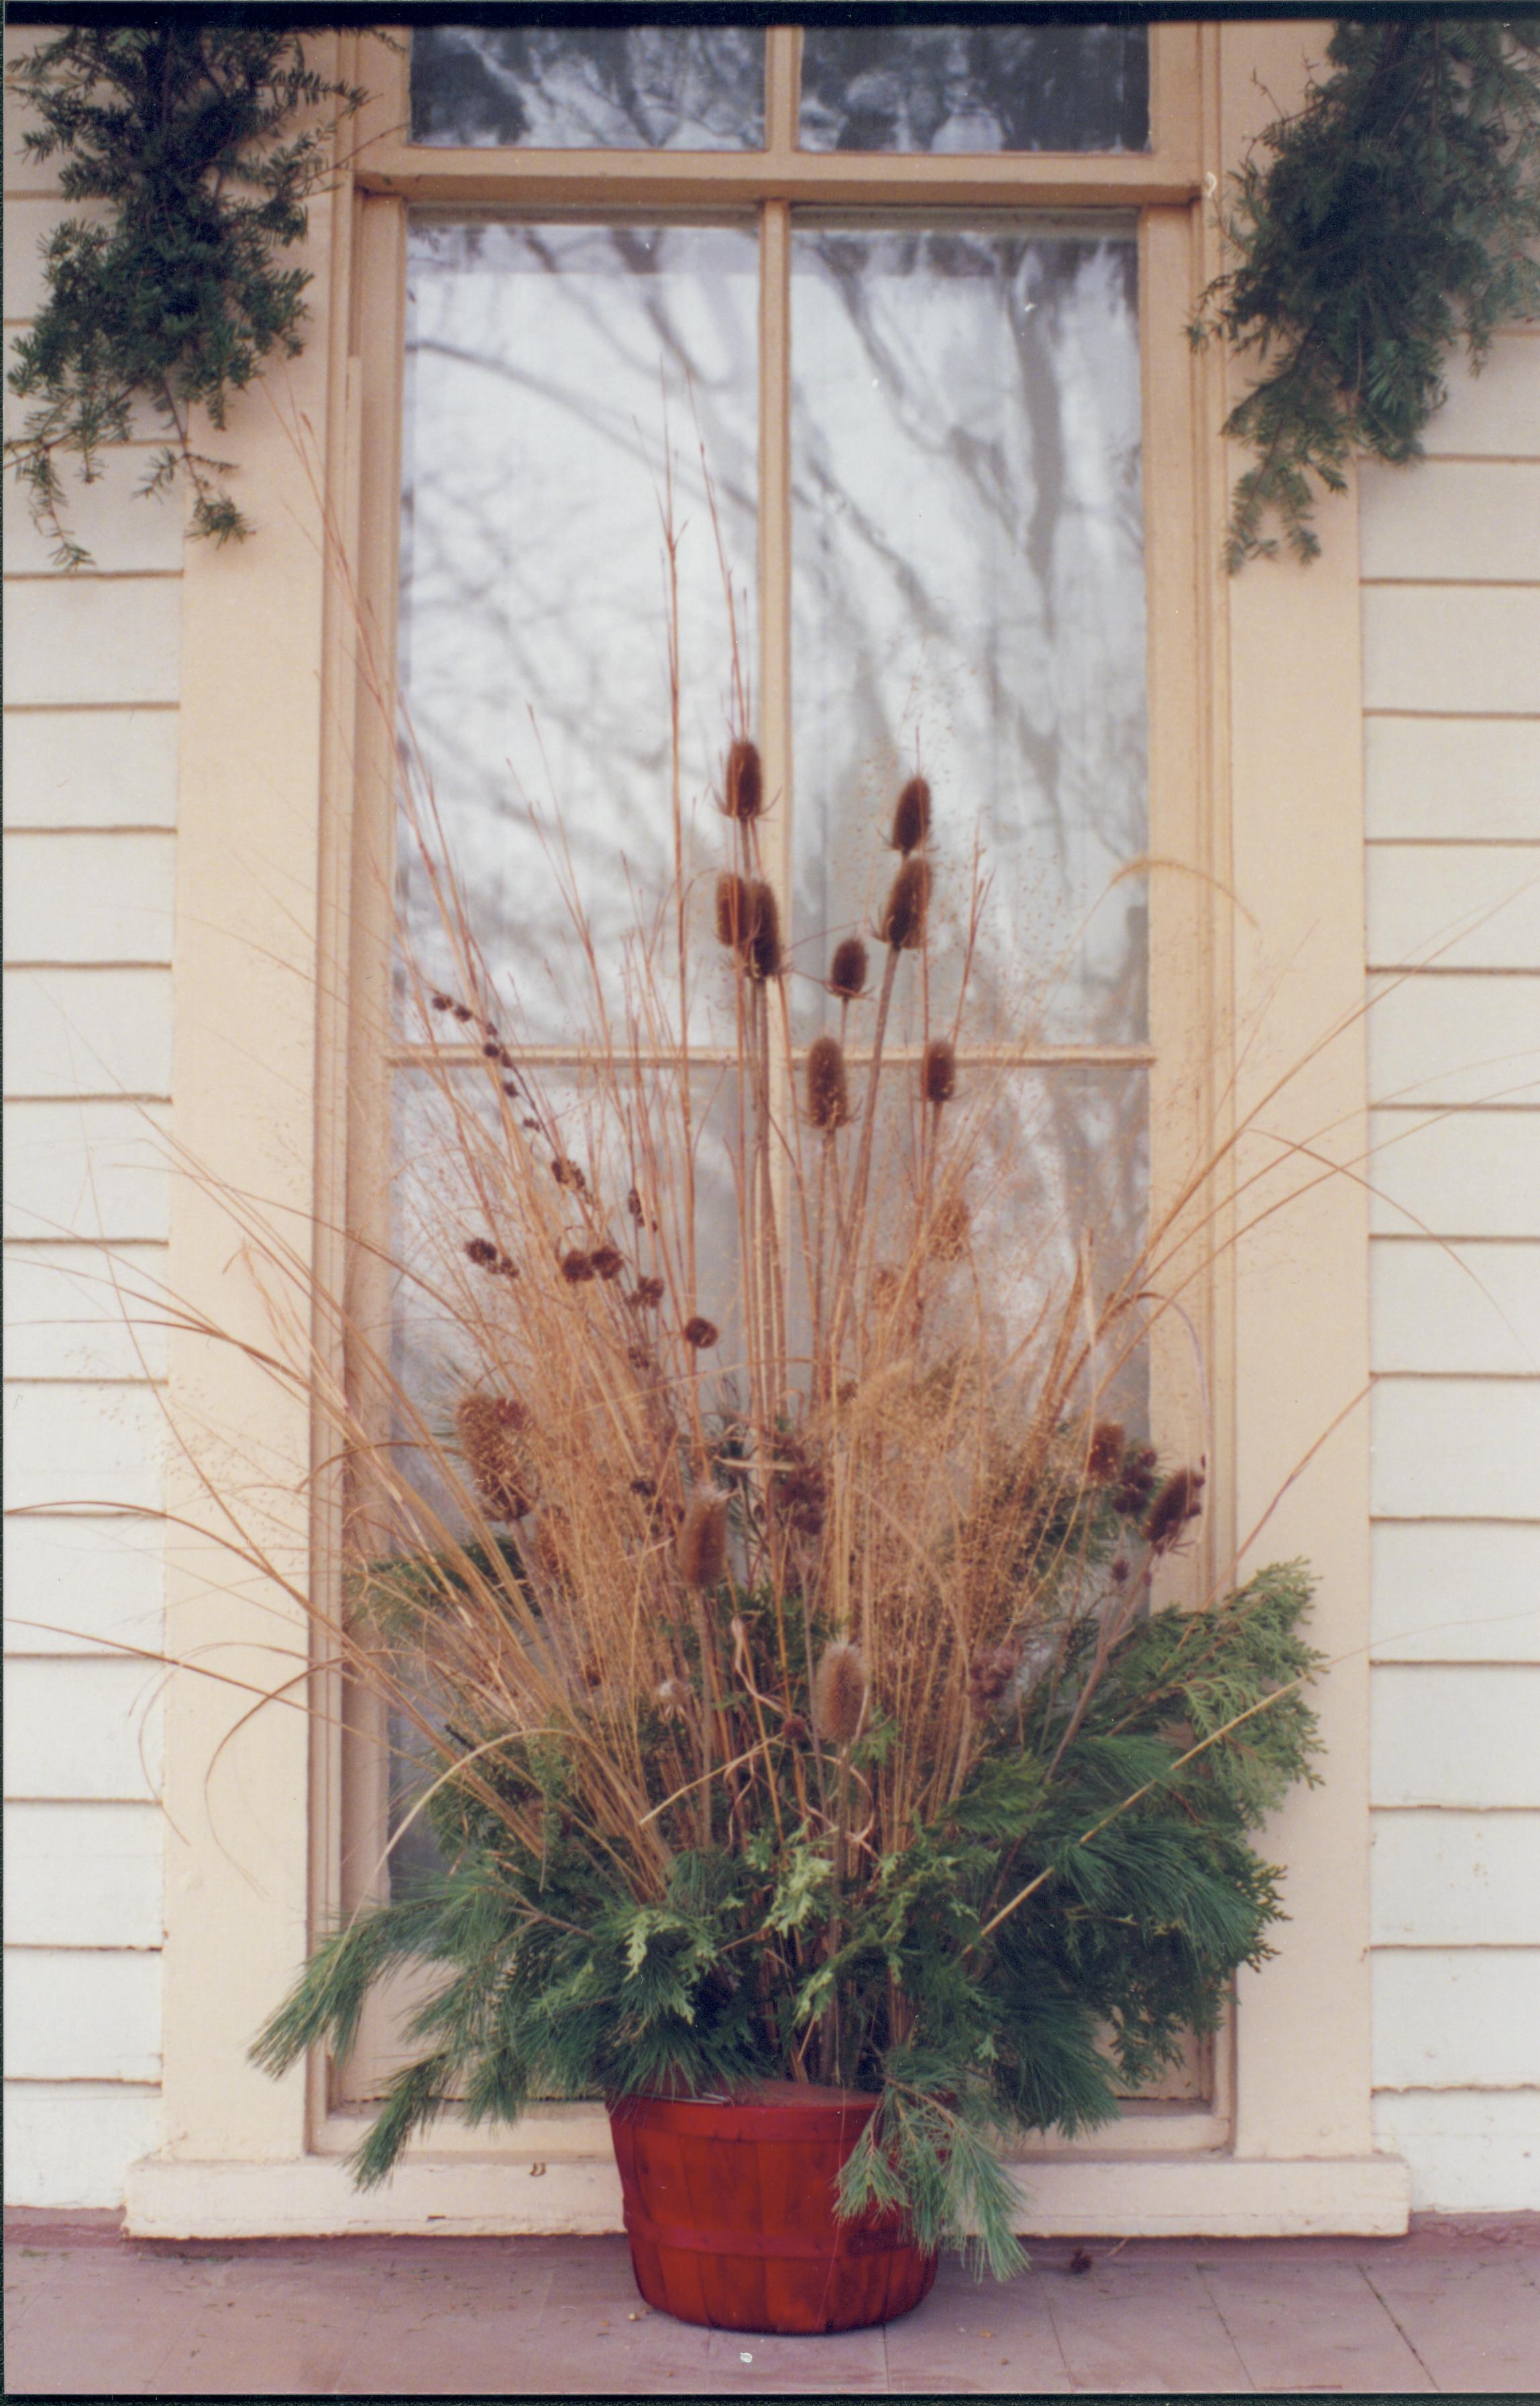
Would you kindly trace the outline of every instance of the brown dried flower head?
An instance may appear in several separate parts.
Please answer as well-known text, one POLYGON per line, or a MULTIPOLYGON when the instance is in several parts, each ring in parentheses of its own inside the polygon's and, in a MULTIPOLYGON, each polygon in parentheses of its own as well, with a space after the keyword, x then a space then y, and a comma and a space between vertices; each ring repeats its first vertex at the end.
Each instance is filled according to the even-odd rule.
POLYGON ((602 1281, 610 1281, 619 1277, 626 1267, 624 1257, 617 1248, 606 1243, 594 1250, 589 1256, 590 1267, 594 1274, 602 1281))
POLYGON ((655 1308, 660 1304, 664 1294, 664 1283, 661 1278, 649 1275, 639 1278, 634 1291, 629 1299, 634 1305, 643 1308, 655 1308))
POLYGON ((879 929, 880 940, 896 950, 917 949, 924 938, 929 895, 930 879, 928 865, 921 855, 915 854, 906 858, 897 872, 885 902, 879 929))
POLYGON ((687 1507, 678 1541, 678 1557, 681 1578, 687 1588, 699 1591, 720 1586, 727 1571, 727 1529, 728 1497, 715 1489, 698 1491, 687 1507))
POLYGON ((475 1266, 486 1268, 492 1268, 499 1260, 498 1248, 485 1238, 476 1238, 468 1241, 464 1247, 465 1255, 475 1266))
POLYGON ((868 948, 859 937, 852 936, 841 941, 835 950, 831 962, 828 982, 829 990, 837 998, 846 1000, 859 998, 865 992, 868 975, 868 948))
POLYGON ((1091 1435, 1086 1458, 1086 1478, 1095 1484, 1106 1484, 1118 1476, 1125 1449, 1125 1431, 1120 1423, 1109 1422, 1095 1423, 1091 1435))
POLYGON ((750 891, 754 917, 747 964, 753 976, 763 983, 782 976, 784 967, 778 901, 772 887, 766 881, 755 881, 750 891))
POLYGON ((586 1192, 586 1182, 585 1175, 580 1166, 569 1158, 559 1157, 552 1159, 551 1168, 552 1175, 558 1184, 578 1193, 586 1192))
POLYGON ((735 872, 724 870, 718 874, 715 888, 715 929, 717 941, 745 958, 754 933, 755 914, 753 889, 749 882, 735 872))
POLYGON ((562 1278, 571 1285, 590 1281, 595 1274, 594 1261, 586 1252, 579 1248, 572 1248, 561 1256, 560 1267, 562 1278))
POLYGON ((930 828, 931 794, 928 783, 922 775, 914 775, 904 785, 896 805, 890 840, 892 848, 907 856, 921 848, 926 841, 930 828))
POLYGON ((535 1481, 522 1439, 529 1423, 527 1408, 516 1399, 471 1393, 461 1396, 455 1410, 456 1428, 461 1453, 489 1519, 514 1521, 522 1519, 533 1506, 535 1481))
POLYGON ((922 1060, 921 1078, 922 1091, 925 1101, 940 1107, 952 1099, 956 1089, 956 1067, 954 1047, 949 1039, 938 1038, 926 1043, 922 1060))
POLYGON ((435 991, 431 998, 431 1009, 438 1013, 452 1010, 451 997, 435 991))
POLYGON ((816 1669, 813 1691, 814 1722, 821 1739, 835 1746, 847 1746, 858 1734, 865 1711, 868 1691, 864 1662, 859 1647, 850 1642, 835 1642, 827 1648, 816 1669))
POLYGON ((968 1671, 968 1687, 969 1704, 976 1714, 982 1712, 1004 1696, 1019 1666, 1018 1655, 1010 1646, 1003 1644, 995 1647, 982 1646, 975 1652, 968 1671))
POLYGON ((740 740, 733 743, 728 750, 724 785, 724 812, 728 818, 742 822, 757 818, 763 809, 763 784, 760 756, 757 748, 751 741, 740 740))
POLYGON ((1201 1493, 1206 1480, 1201 1470, 1182 1467, 1170 1474, 1159 1490, 1144 1525, 1145 1539, 1157 1554, 1176 1546, 1189 1523, 1202 1513, 1201 1493))
POLYGON ((848 1097, 845 1064, 842 1047, 835 1037, 826 1034, 817 1038, 810 1049, 806 1066, 806 1097, 808 1119, 813 1127, 829 1134, 846 1125, 852 1116, 848 1097))
POLYGON ((685 1343, 697 1351, 710 1350, 718 1343, 719 1332, 715 1324, 702 1315, 698 1314, 691 1317, 685 1323, 682 1333, 685 1343))
POLYGON ((1154 1448, 1137 1447, 1129 1450, 1124 1457, 1119 1484, 1113 1496, 1114 1508, 1124 1518, 1132 1519, 1140 1516, 1149 1505, 1154 1491, 1157 1456, 1154 1448))

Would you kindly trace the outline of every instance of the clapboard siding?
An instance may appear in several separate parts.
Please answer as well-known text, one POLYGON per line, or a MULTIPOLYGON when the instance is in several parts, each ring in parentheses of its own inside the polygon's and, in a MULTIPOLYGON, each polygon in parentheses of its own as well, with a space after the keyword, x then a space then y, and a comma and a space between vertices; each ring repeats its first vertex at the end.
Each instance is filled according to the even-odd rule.
POLYGON ((1378 1947, 1375 1954, 1372 1996, 1377 2085, 1385 2088, 1523 2088, 1534 2081, 1534 2033, 1540 2030, 1540 1949, 1504 1945, 1445 1948, 1378 1947))
POLYGON ((1427 1235, 1442 1238, 1540 1238, 1540 1111, 1500 1108, 1454 1114, 1414 1108, 1375 1111, 1370 1118, 1370 1224, 1375 1234, 1427 1235))
POLYGON ((1540 1380, 1407 1378, 1397 1376, 1377 1379, 1372 1404, 1372 1493, 1374 1512, 1396 1519, 1480 1519, 1531 1521, 1540 1518, 1540 1380))
POLYGON ((1372 1529, 1373 1652, 1376 1662, 1540 1662, 1540 1521, 1497 1522, 1380 1519, 1372 1529))
POLYGON ((1362 573, 1366 580, 1403 579, 1477 582, 1533 580, 1540 549, 1540 462, 1443 459, 1400 467, 1366 462, 1362 474, 1362 573))
POLYGON ((1377 1370, 1388 1372, 1540 1375, 1540 1241, 1469 1243, 1379 1238, 1371 1247, 1372 1341, 1377 1370))
MULTIPOLYGON (((164 1328, 153 1325, 169 1228, 171 1015, 183 511, 179 499, 139 496, 151 454, 138 441, 102 452, 97 481, 83 487, 67 462, 65 517, 93 557, 87 572, 64 576, 13 478, 4 491, 6 595, 5 759, 7 1502, 27 1507, 6 1530, 6 2197, 24 2204, 116 2205, 128 2162, 158 2145, 164 1823, 159 1805, 162 1668, 163 1564, 155 1512, 162 1500, 164 1328)), ((6 96, 6 315, 14 332, 42 293, 39 246, 59 214, 54 170, 20 158, 14 96, 6 96)), ((7 433, 20 433, 27 406, 7 394, 7 433)), ((7 59, 39 36, 7 31, 7 59)))
POLYGON ((1540 713, 1540 591, 1506 587, 1452 586, 1431 580, 1418 585, 1366 586, 1363 598, 1364 706, 1375 711, 1481 716, 1540 713))
POLYGON ((1540 845, 1383 843, 1371 844, 1367 866, 1368 961, 1373 969, 1540 969, 1540 845))
POLYGON ((1475 370, 1464 351, 1456 352, 1446 363, 1447 402, 1434 415, 1423 435, 1423 448, 1430 457, 1452 456, 1540 460, 1540 375, 1531 345, 1535 336, 1518 329, 1497 335, 1484 365, 1475 370))
POLYGON ((1371 1798, 1378 1806, 1540 1810, 1540 1749, 1534 1739, 1540 1725, 1540 1664, 1466 1662, 1458 1663, 1378 1663, 1371 1689, 1371 1798))
POLYGON ((1372 842, 1434 842, 1474 849, 1490 842, 1540 842, 1540 720, 1430 717, 1423 713, 1414 716, 1374 715, 1365 719, 1365 829, 1372 842))
POLYGON ((1373 1846, 1373 1935, 1377 1946, 1449 1949, 1540 1947, 1540 1815, 1516 1811, 1489 1814, 1412 1809, 1377 1814, 1373 1846))
POLYGON ((1485 974, 1441 970, 1393 977, 1380 972, 1370 979, 1368 1056, 1371 1100, 1377 1105, 1540 1105, 1540 973, 1485 974))
POLYGON ((1479 2212, 1533 2210, 1540 2188, 1540 2088, 1513 2090, 1462 2089, 1380 2091, 1375 2101, 1374 2127, 1377 2146, 1405 2158, 1410 2171, 1413 2211, 1479 2212))

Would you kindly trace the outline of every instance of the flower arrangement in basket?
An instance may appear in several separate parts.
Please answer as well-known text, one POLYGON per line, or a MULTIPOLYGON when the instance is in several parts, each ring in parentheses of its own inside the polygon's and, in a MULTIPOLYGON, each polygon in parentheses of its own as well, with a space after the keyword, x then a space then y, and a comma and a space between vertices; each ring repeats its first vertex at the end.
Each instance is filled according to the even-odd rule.
POLYGON ((1174 1213, 1103 1280, 1089 1238, 1056 1278, 1042 1230, 997 1208, 1002 1120, 1001 1072, 961 1066, 979 887, 955 940, 949 1024, 928 1019, 941 919, 929 786, 915 774, 897 797, 883 906, 827 960, 827 1032, 794 1048, 783 928, 760 853, 768 800, 756 749, 741 735, 726 756, 715 891, 692 891, 678 842, 670 907, 638 933, 618 1017, 600 1002, 582 1079, 545 1076, 521 1052, 453 903, 456 989, 418 983, 424 1023, 447 1036, 418 1147, 437 1182, 440 1257, 417 1274, 452 1331, 460 1383, 440 1420, 395 1381, 389 1428, 345 1414, 361 1513, 345 1642, 357 1674, 386 1693, 429 1766, 414 1813, 431 1824, 441 1863, 323 1938, 256 2050, 276 2073, 318 2043, 346 2055, 371 1987, 405 1961, 437 1974, 355 2167, 372 2184, 444 2109, 510 2122, 533 2097, 601 2095, 613 2104, 639 2273, 658 2216, 635 2200, 643 2105, 839 2105, 830 2232, 887 2230, 924 2257, 959 2243, 1002 2276, 1020 2261, 1002 2136, 1089 2129, 1219 2017, 1234 1970, 1265 1957, 1278 1876, 1248 1841, 1310 1759, 1305 1568, 1277 1565, 1192 1610, 1153 1605, 1151 1583, 1201 1514, 1205 1464, 1163 1460, 1106 1400, 1158 1316, 1174 1213), (687 1056, 690 987, 709 952, 726 986, 733 1034, 711 1093, 687 1056), (709 1148, 729 1198, 726 1239, 702 1238, 709 1148), (891 1038, 901 1007, 919 1040, 891 1038))

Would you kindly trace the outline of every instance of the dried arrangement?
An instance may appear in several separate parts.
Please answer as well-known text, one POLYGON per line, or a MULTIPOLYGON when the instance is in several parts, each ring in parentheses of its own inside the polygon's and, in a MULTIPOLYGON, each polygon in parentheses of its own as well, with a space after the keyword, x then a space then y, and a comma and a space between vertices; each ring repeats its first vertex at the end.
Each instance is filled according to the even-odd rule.
POLYGON ((461 1385, 441 1418, 376 1359, 361 1385, 391 1409, 336 1405, 355 1493, 346 1655, 387 1697, 431 1767, 412 1815, 431 1822, 443 1863, 323 1939, 255 2050, 277 2073, 318 2044, 346 2056, 371 1988, 406 1960, 440 1974, 355 2169, 374 2183, 443 2110, 512 2121, 533 2096, 686 2097, 765 2079, 837 2086, 878 2101, 841 2175, 841 2213, 896 2212, 921 2245, 966 2244, 1001 2276, 1020 2261, 1000 2134, 1086 2129, 1219 2017, 1236 1966, 1264 1957, 1278 1876, 1248 1839, 1293 1781, 1312 1776, 1304 1566, 1278 1565, 1190 1610, 1155 1604, 1151 1590, 1202 1513, 1205 1462, 1166 1461, 1108 1398, 1148 1335, 1191 1191, 1150 1228, 1137 1258, 1101 1272, 1093 1234, 1064 1256, 997 1198, 1005 1074, 968 1061, 969 909, 948 934, 929 785, 916 773, 896 800, 885 899, 827 957, 825 1033, 794 1045, 787 943, 760 846, 774 799, 742 731, 720 778, 720 873, 702 894, 676 841, 675 890, 636 935, 617 1013, 590 944, 594 1028, 582 1077, 544 1070, 518 1043, 445 879, 455 981, 417 985, 423 1025, 440 1035, 419 1147, 436 1177, 438 1255, 412 1274, 452 1335, 461 1385), (714 973, 734 1030, 711 1093, 686 1054, 694 986, 714 973), (730 1238, 706 1240, 708 1155, 723 1163, 730 1238), (953 948, 948 1024, 929 1024, 940 945, 953 948))

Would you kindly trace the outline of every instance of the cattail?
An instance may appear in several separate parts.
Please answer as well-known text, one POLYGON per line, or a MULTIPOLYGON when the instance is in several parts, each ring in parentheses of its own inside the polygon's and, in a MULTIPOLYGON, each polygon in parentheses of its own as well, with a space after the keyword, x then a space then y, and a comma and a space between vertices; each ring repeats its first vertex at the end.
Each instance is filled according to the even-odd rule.
POLYGON ((879 926, 880 940, 896 950, 917 949, 924 937, 929 894, 929 868, 923 856, 916 854, 906 858, 895 876, 879 926))
POLYGON ((772 887, 766 881, 755 881, 749 892, 753 917, 747 964, 753 976, 763 983, 782 976, 784 966, 778 901, 772 887))
POLYGON ((813 1127, 829 1133, 846 1125, 852 1116, 848 1098, 844 1055, 839 1040, 830 1034, 818 1037, 810 1049, 806 1066, 807 1117, 813 1127))
POLYGON ((511 1521, 521 1519, 531 1509, 533 1480, 521 1437, 530 1422, 527 1410, 516 1399, 472 1393, 462 1396, 456 1408, 455 1420, 460 1451, 489 1518, 511 1521))
POLYGON ((1121 1424, 1114 1422, 1098 1422, 1093 1429, 1087 1451, 1086 1478, 1095 1484, 1106 1484, 1117 1476, 1122 1463, 1125 1443, 1125 1432, 1121 1424))
POLYGON ((970 1232, 969 1216, 966 1203, 960 1196, 954 1195, 945 1197, 938 1206, 927 1231, 927 1248, 933 1258, 952 1263, 961 1258, 967 1247, 970 1232))
POLYGON ((859 937, 852 936, 841 941, 836 948, 831 961, 828 983, 829 990, 836 998, 846 1000, 859 998, 865 991, 868 973, 868 955, 866 945, 859 937))
POLYGON ((728 817, 743 823, 757 818, 763 809, 763 782, 759 751, 752 742, 741 740, 733 743, 728 751, 724 785, 724 811, 728 817))
POLYGON ((717 1587, 724 1579, 727 1568, 727 1496, 716 1490, 709 1489, 697 1492, 687 1507, 678 1541, 678 1561, 681 1578, 686 1587, 697 1591, 717 1587))
POLYGON ((649 1275, 639 1278, 634 1291, 629 1300, 639 1308, 655 1308, 661 1302, 664 1292, 664 1282, 660 1278, 649 1275))
POLYGON ((589 1256, 590 1269, 600 1280, 610 1281, 619 1277, 625 1267, 624 1255, 614 1245, 604 1244, 594 1250, 589 1256))
POLYGON ((890 841, 892 848, 907 856, 923 847, 928 835, 930 823, 931 795, 928 781, 917 774, 907 782, 900 792, 895 810, 890 841))
POLYGON ((867 1697, 867 1679, 860 1648, 849 1642, 835 1642, 827 1648, 817 1667, 813 1693, 814 1722, 821 1739, 837 1747, 852 1743, 861 1726, 867 1697))
POLYGON ((715 927, 717 941, 744 957, 753 936, 755 925, 755 909, 753 890, 748 881, 732 871, 722 871, 717 877, 715 890, 715 927))
POLYGON ((575 1284, 590 1281, 595 1275, 593 1260, 586 1252, 575 1248, 567 1252, 560 1259, 561 1277, 569 1283, 575 1284))
POLYGON ((499 1255, 497 1247, 484 1238, 476 1238, 468 1241, 464 1247, 465 1254, 473 1265, 481 1267, 491 1268, 498 1263, 499 1255))
POLYGON ((1201 1493, 1205 1480, 1203 1472, 1184 1467, 1174 1471, 1161 1486, 1143 1526, 1146 1540, 1155 1553, 1166 1550, 1176 1544, 1189 1522, 1202 1512, 1201 1493))
POLYGON ((922 1093, 925 1103, 940 1106, 952 1099, 955 1092, 956 1069, 954 1047, 949 1039, 938 1038, 926 1043, 923 1056, 921 1075, 922 1093))
POLYGON ((696 1351, 709 1350, 718 1343, 719 1332, 715 1324, 702 1315, 696 1314, 687 1321, 682 1332, 685 1342, 696 1351))

